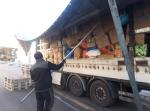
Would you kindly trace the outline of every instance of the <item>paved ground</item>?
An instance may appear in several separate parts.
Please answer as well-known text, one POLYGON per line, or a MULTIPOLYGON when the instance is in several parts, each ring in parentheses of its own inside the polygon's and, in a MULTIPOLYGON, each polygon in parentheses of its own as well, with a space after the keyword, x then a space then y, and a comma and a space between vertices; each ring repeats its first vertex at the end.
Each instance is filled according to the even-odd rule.
MULTIPOLYGON (((81 98, 75 97, 69 93, 65 91, 63 91, 55 90, 55 103, 52 111, 136 111, 134 104, 130 103, 131 104, 124 102, 121 101, 114 105, 108 108, 102 108, 92 103, 91 102, 88 98, 83 97, 81 98)), ((25 94, 27 94, 27 91, 20 91, 12 92, 8 91, 2 87, 0 87, 0 111, 36 111, 36 104, 34 92, 24 103, 21 104, 20 101, 25 94)))
MULTIPOLYGON (((5 89, 3 84, 4 82, 4 77, 9 76, 21 76, 21 70, 16 66, 11 66, 4 64, 0 64, 0 111, 36 111, 36 104, 34 92, 22 105, 20 102, 20 101, 22 98, 23 97, 29 92, 27 91, 14 91, 12 92, 5 89)), ((70 104, 66 102, 57 95, 55 95, 55 103, 52 111, 77 111, 79 110, 75 108, 75 107, 70 104)))
POLYGON ((99 106, 94 103, 87 97, 77 97, 73 96, 70 92, 66 91, 59 90, 58 88, 56 89, 55 87, 55 93, 59 95, 63 98, 65 99, 63 100, 69 101, 69 103, 74 105, 75 106, 80 109, 82 109, 81 111, 85 110, 86 111, 137 111, 135 105, 133 103, 129 103, 121 101, 118 101, 118 103, 107 108, 103 108, 99 106), (72 104, 75 103, 77 104, 72 104))
MULTIPOLYGON (((2 87, 0 87, 0 111, 36 111, 36 104, 34 92, 24 103, 21 104, 20 101, 24 95, 25 96, 27 93, 27 91, 12 92, 8 91, 2 87)), ((55 95, 55 103, 52 111, 76 111, 79 110, 70 104, 66 102, 57 95, 55 95)))

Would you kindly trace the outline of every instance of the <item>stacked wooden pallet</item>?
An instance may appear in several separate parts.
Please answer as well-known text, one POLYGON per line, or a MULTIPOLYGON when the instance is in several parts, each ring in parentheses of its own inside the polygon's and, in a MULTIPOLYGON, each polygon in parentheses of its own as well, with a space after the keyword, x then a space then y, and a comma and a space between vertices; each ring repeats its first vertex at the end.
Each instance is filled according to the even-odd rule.
POLYGON ((30 71, 31 65, 26 64, 22 64, 21 67, 22 73, 24 78, 30 78, 30 71))
POLYGON ((20 90, 25 90, 29 89, 31 85, 29 84, 31 83, 29 78, 17 78, 9 77, 5 77, 5 81, 4 84, 5 88, 11 91, 20 90))

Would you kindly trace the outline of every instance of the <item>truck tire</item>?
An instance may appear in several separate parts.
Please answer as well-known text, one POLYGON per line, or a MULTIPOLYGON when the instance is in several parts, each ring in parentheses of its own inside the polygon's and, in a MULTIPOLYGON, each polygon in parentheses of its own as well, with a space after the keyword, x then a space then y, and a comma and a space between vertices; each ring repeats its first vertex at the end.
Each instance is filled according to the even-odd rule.
POLYGON ((107 85, 110 85, 105 83, 105 82, 98 80, 94 81, 91 85, 90 90, 90 98, 97 104, 98 104, 103 107, 107 107, 115 103, 117 99, 117 97, 111 97, 115 95, 114 93, 112 96, 111 91, 112 90, 114 89, 112 87, 110 90, 111 85, 109 86, 107 85))
POLYGON ((80 79, 76 76, 72 76, 69 81, 69 89, 73 95, 78 96, 78 97, 83 95, 84 94, 83 85, 80 79))

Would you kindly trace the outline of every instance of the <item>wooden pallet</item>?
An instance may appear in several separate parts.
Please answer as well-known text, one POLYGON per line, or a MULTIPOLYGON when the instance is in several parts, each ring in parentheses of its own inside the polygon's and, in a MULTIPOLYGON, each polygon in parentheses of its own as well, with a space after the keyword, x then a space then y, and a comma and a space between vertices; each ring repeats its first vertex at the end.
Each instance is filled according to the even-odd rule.
POLYGON ((29 78, 17 78, 19 79, 15 78, 16 79, 13 78, 5 77, 4 86, 5 88, 11 91, 20 90, 18 91, 22 90, 26 90, 30 88, 31 84, 30 80, 31 81, 29 78))
POLYGON ((27 78, 31 78, 30 75, 30 70, 28 69, 22 69, 22 71, 23 77, 27 78))
POLYGON ((23 77, 27 78, 31 78, 30 75, 30 71, 31 65, 22 65, 21 68, 23 76, 23 77))

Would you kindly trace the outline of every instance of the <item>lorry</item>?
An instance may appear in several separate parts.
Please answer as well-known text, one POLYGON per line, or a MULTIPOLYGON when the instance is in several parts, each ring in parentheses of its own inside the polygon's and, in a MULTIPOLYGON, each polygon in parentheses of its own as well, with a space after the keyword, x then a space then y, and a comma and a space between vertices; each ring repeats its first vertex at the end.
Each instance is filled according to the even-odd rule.
MULTIPOLYGON (((45 59, 54 63, 59 63, 68 52, 88 33, 95 24, 99 24, 96 27, 80 45, 75 49, 73 54, 68 57, 64 66, 60 71, 53 71, 53 83, 61 86, 62 89, 69 91, 76 96, 86 96, 90 97, 93 101, 105 107, 114 104, 118 100, 119 96, 126 96, 133 93, 130 83, 130 79, 126 67, 127 65, 118 40, 117 37, 117 31, 115 28, 113 20, 109 10, 107 0, 88 0, 84 1, 78 0, 72 0, 68 6, 62 14, 49 29, 40 36, 36 41, 37 45, 36 44, 37 50, 42 52, 45 59), (93 50, 93 55, 87 55, 88 52, 92 53, 93 50)), ((124 0, 118 0, 117 2, 120 18, 122 25, 126 43, 130 54, 130 47, 134 48, 131 52, 134 56, 132 61, 135 77, 135 78, 139 93, 142 90, 150 90, 150 60, 149 56, 150 48, 149 50, 150 36, 150 19, 149 15, 150 9, 150 2, 145 0, 132 0, 128 1, 124 0)))

